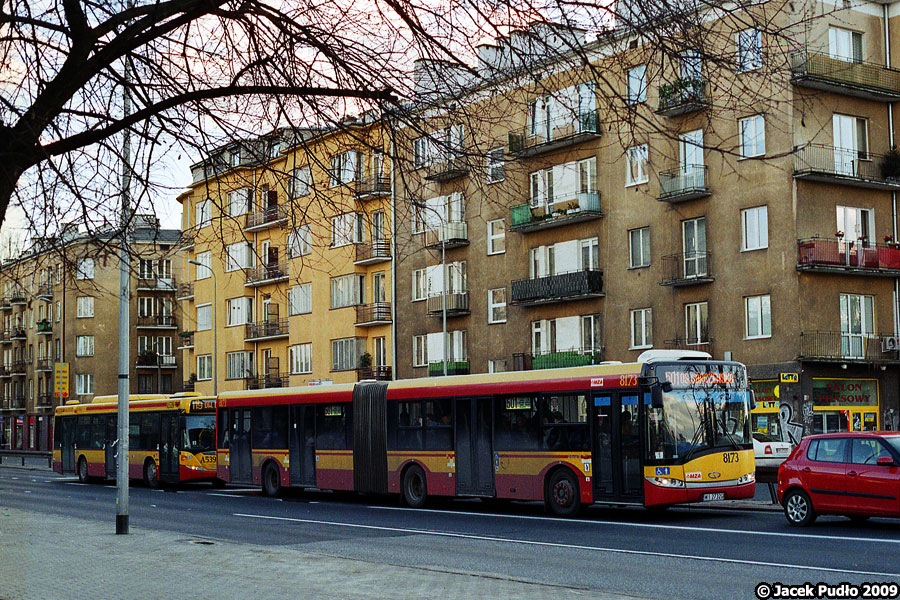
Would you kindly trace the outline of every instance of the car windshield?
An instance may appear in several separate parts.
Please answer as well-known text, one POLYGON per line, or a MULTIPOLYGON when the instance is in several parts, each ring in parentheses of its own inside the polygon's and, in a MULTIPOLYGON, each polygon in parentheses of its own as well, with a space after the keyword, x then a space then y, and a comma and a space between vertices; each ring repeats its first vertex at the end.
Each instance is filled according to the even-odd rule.
POLYGON ((699 451, 718 449, 743 449, 752 443, 749 425, 749 391, 698 389, 694 390, 675 390, 663 393, 663 407, 650 409, 648 423, 649 460, 684 462, 699 451))
POLYGON ((210 414, 208 415, 188 415, 184 417, 184 432, 183 436, 182 449, 194 453, 199 452, 215 450, 214 443, 215 415, 210 414))

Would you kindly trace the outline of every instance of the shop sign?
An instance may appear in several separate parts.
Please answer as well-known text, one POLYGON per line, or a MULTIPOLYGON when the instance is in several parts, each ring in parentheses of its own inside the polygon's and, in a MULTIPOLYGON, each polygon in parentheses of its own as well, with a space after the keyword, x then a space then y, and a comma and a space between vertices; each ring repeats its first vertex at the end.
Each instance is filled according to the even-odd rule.
POLYGON ((878 406, 878 381, 874 379, 840 379, 812 378, 812 398, 815 406, 878 406))
POLYGON ((777 408, 779 404, 777 389, 777 380, 751 380, 751 388, 754 393, 754 397, 757 408, 777 408))
POLYGON ((799 373, 780 373, 780 383, 799 383, 799 373))

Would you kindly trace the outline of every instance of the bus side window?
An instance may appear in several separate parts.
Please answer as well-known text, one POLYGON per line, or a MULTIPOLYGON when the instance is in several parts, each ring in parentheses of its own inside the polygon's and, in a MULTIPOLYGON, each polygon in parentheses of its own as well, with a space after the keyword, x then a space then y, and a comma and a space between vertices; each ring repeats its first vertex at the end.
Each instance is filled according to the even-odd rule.
POLYGON ((219 430, 219 447, 223 449, 228 449, 230 446, 231 428, 230 417, 232 412, 228 409, 221 409, 218 414, 217 422, 219 430))

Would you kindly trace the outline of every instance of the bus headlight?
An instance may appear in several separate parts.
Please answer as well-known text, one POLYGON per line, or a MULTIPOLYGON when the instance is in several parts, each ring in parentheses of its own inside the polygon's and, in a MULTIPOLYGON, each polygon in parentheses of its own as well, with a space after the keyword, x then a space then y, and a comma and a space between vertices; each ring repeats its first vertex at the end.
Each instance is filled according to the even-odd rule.
POLYGON ((684 481, 672 478, 660 477, 655 477, 651 479, 651 482, 658 486, 662 487, 677 488, 681 488, 685 487, 684 481))
POLYGON ((737 481, 737 485, 747 484, 755 481, 755 472, 750 472, 740 477, 737 481))

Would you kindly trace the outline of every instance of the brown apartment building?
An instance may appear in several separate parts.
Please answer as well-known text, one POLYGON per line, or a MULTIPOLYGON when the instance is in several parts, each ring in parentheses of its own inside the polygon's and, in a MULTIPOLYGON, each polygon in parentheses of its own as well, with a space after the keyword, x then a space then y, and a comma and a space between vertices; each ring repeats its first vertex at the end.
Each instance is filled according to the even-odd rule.
MULTIPOLYGON (((589 42, 576 31, 534 30, 556 45, 586 49, 570 60, 531 64, 526 78, 503 74, 517 35, 480 49, 478 69, 497 74, 494 81, 423 115, 425 132, 402 127, 397 137, 396 219, 397 259, 395 373, 402 378, 507 370, 634 360, 648 348, 691 348, 747 363, 757 391, 754 430, 777 434, 798 424, 808 431, 898 428, 898 291, 900 252, 896 195, 900 188, 900 155, 890 151, 896 142, 900 72, 889 67, 900 60, 900 3, 864 2, 842 5, 796 2, 755 7, 767 12, 765 28, 752 14, 719 21, 705 14, 704 27, 722 40, 719 59, 688 49, 675 59, 645 55, 640 32, 623 28, 599 42, 589 42)), ((423 97, 435 96, 427 82, 453 80, 456 74, 445 66, 419 62, 416 82, 423 97)))
MULTIPOLYGON (((118 378, 119 250, 111 235, 78 233, 77 226, 68 226, 58 239, 37 239, 30 250, 0 265, 0 312, 3 324, 1 341, 3 360, 0 369, 0 440, 3 448, 49 451, 53 409, 69 399, 90 400, 95 395, 117 394, 118 378), (68 365, 68 385, 55 386, 55 371, 60 363, 68 365)), ((181 362, 174 352, 181 328, 175 311, 176 267, 174 255, 181 231, 160 229, 156 217, 138 216, 130 236, 132 248, 130 321, 131 393, 168 393, 181 390, 181 362)))

